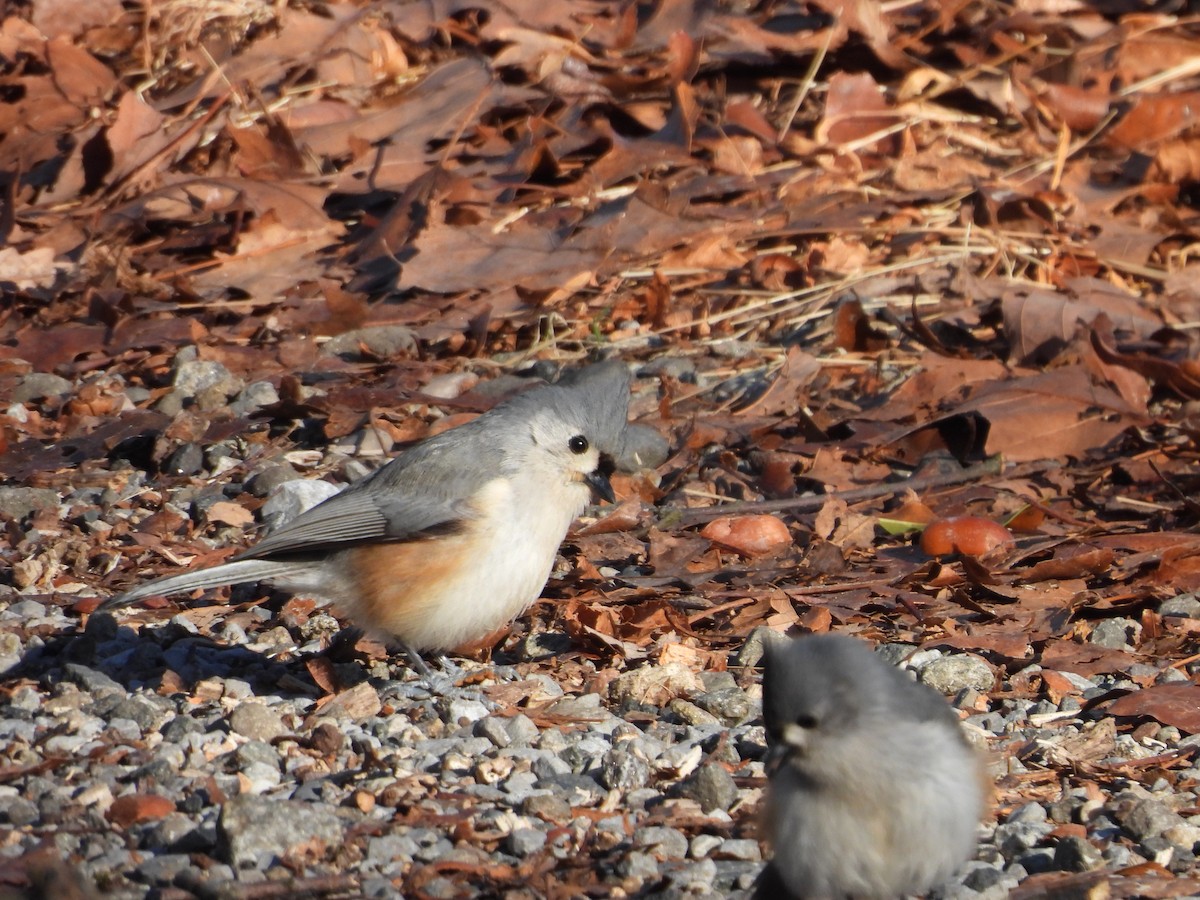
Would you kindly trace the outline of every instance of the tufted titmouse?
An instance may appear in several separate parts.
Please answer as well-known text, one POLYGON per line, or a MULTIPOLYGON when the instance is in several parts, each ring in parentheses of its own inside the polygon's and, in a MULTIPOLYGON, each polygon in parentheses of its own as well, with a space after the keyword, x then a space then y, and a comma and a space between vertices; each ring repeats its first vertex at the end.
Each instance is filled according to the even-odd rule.
POLYGON ((560 542, 593 493, 614 500, 608 477, 624 442, 630 390, 628 368, 617 360, 566 373, 558 383, 525 391, 467 423, 420 442, 378 470, 312 508, 222 565, 151 581, 104 602, 98 610, 113 610, 146 598, 251 581, 269 581, 286 590, 337 602, 355 623, 401 644, 420 669, 419 650, 447 650, 484 636, 514 618, 536 598, 548 579, 560 542))
POLYGON ((980 755, 969 745, 951 708, 936 691, 911 679, 871 651, 865 643, 847 636, 821 635, 765 644, 764 716, 767 732, 769 785, 764 820, 775 854, 757 884, 755 900, 787 898, 890 898, 925 891, 944 882, 973 853, 985 801, 985 774, 980 755))

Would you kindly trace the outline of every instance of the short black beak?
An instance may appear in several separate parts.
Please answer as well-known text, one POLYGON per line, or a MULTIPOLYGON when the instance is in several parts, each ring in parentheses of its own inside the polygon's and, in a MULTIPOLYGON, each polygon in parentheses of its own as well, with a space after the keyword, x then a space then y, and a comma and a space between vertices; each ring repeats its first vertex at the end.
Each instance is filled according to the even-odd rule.
POLYGON ((611 459, 606 456, 602 456, 597 469, 590 473, 584 475, 584 480, 589 486, 596 497, 605 500, 610 503, 615 503, 616 499, 609 477, 615 468, 611 459))
POLYGON ((789 748, 781 743, 769 742, 768 749, 764 759, 764 772, 768 777, 772 775, 776 772, 785 764, 789 754, 789 748))

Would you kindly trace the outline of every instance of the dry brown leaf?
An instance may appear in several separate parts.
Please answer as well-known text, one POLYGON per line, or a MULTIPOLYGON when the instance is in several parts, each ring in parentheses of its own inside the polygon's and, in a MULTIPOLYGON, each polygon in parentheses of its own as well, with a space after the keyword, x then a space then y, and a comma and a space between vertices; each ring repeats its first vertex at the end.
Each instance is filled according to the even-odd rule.
POLYGON ((1120 717, 1150 717, 1165 725, 1172 725, 1189 734, 1200 733, 1200 685, 1189 683, 1167 683, 1153 686, 1128 694, 1104 705, 1105 711, 1109 714, 1120 717))
POLYGON ((230 501, 219 501, 208 508, 206 512, 206 519, 211 523, 219 523, 239 527, 249 526, 255 522, 253 513, 237 503, 230 501))
POLYGON ((1135 99, 1133 107, 1105 134, 1105 141, 1112 146, 1131 150, 1148 151, 1163 141, 1177 136, 1189 127, 1191 112, 1200 101, 1200 92, 1178 92, 1180 93, 1143 95, 1135 99))
POLYGON ((140 823, 159 820, 176 810, 176 804, 167 797, 154 794, 136 793, 122 795, 114 800, 105 813, 105 818, 124 829, 140 823))

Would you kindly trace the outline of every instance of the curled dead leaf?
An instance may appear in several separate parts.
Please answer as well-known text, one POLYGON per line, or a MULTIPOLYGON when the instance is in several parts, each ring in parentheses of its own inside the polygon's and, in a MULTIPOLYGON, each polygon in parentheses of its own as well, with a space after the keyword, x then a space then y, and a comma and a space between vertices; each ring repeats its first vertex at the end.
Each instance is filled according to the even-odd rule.
POLYGON ((1013 542, 1013 537, 1007 528, 989 519, 975 516, 962 516, 942 519, 931 523, 922 534, 920 545, 923 552, 931 556, 943 556, 953 554, 976 557, 987 553, 999 546, 1013 542))
POLYGON ((770 515, 723 516, 708 523, 700 533, 702 537, 743 555, 752 556, 772 552, 790 544, 792 539, 787 527, 778 519, 770 515))
POLYGON ((1120 717, 1149 717, 1167 725, 1172 725, 1189 734, 1200 733, 1200 686, 1187 682, 1157 685, 1125 695, 1107 704, 1106 711, 1109 715, 1120 717))
POLYGON ((131 794, 116 798, 106 812, 106 819, 124 829, 142 822, 158 820, 175 811, 175 804, 167 797, 151 794, 131 794))
POLYGON ((218 501, 209 508, 206 515, 208 522, 216 524, 225 524, 237 527, 242 527, 252 524, 254 520, 253 514, 243 506, 231 501, 218 501))

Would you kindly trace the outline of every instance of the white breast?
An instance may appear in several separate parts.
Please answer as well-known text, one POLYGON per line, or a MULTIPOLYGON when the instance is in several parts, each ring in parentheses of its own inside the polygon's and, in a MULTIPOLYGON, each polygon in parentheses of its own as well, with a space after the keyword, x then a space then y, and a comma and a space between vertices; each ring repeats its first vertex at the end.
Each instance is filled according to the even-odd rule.
POLYGON ((503 626, 525 610, 541 593, 570 524, 587 503, 587 487, 578 483, 550 491, 524 487, 536 479, 497 479, 484 486, 473 505, 479 514, 479 526, 472 530, 470 559, 465 560, 456 577, 444 577, 425 603, 423 621, 411 627, 405 638, 414 647, 451 648, 477 639, 503 626))

